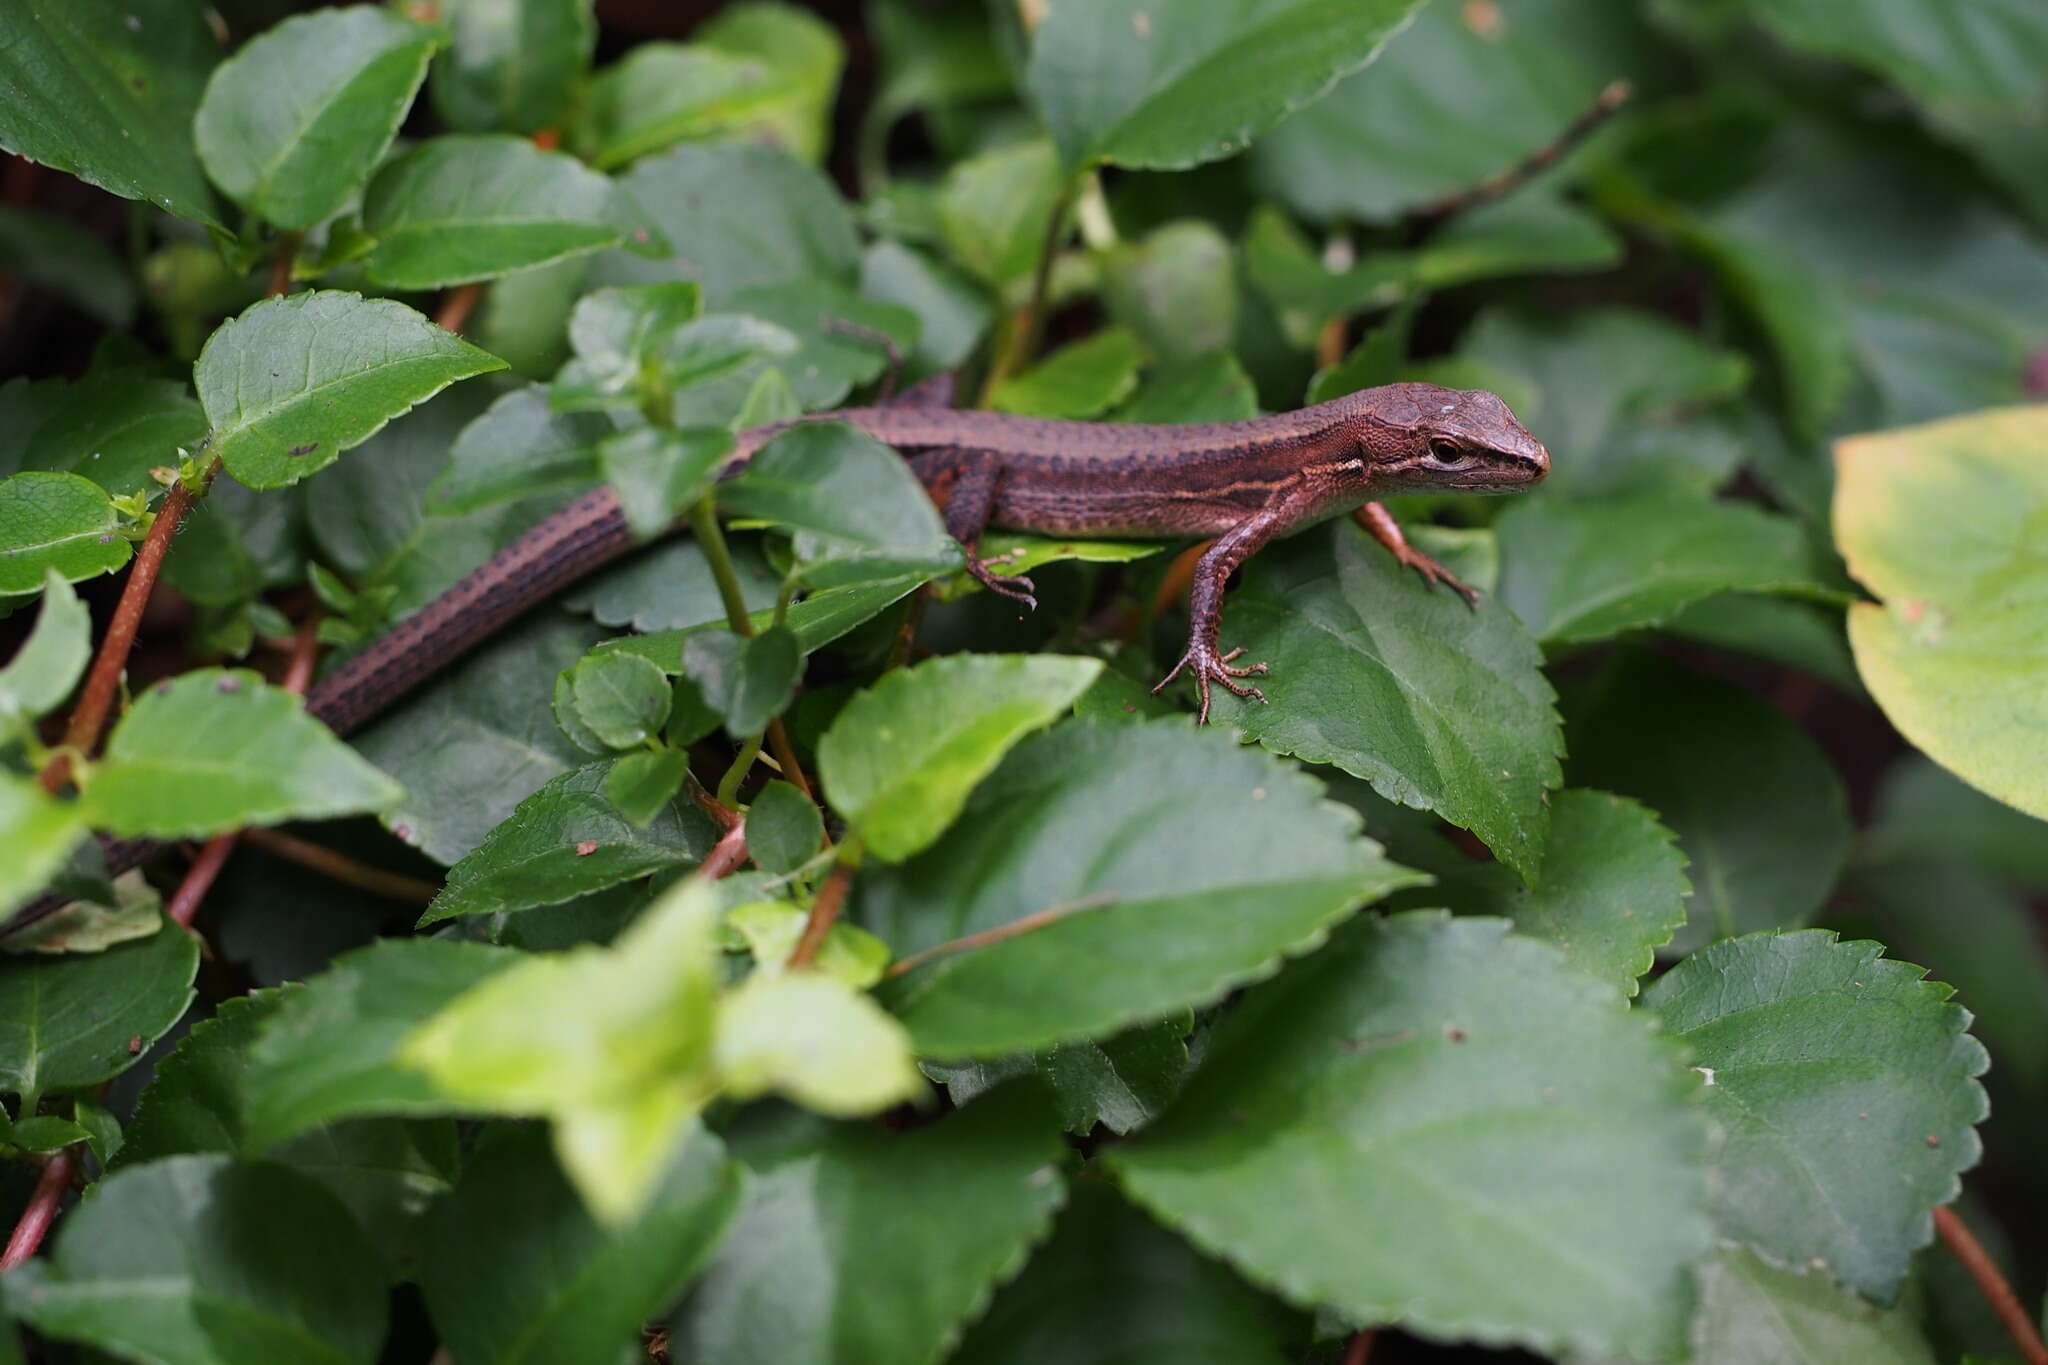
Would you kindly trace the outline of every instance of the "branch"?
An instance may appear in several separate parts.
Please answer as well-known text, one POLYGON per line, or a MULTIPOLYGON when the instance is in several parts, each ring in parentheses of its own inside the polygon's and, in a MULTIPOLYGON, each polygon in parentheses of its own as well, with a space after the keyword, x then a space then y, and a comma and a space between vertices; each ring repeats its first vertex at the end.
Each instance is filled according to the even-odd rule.
POLYGON ((1556 137, 1513 166, 1469 187, 1412 210, 1408 217, 1412 227, 1426 227, 1481 204, 1504 197, 1584 141, 1628 100, 1633 90, 1627 80, 1615 80, 1605 87, 1588 109, 1556 137))
POLYGON ((1941 1238, 1971 1276, 1999 1320, 2018 1347, 2026 1365, 2048 1365, 2048 1348, 2034 1323, 1993 1260, 1953 1208, 1941 1205, 1932 1211, 1935 1226, 1941 1238))
MULTIPOLYGON (((123 591, 69 721, 61 750, 43 768, 38 778, 45 791, 56 794, 70 778, 72 755, 87 756, 96 746, 117 693, 132 646, 172 538, 198 497, 181 481, 171 490, 134 559, 123 591)), ((200 479, 203 491, 223 467, 218 457, 211 462, 200 479)))
POLYGON ((481 297, 484 287, 483 281, 461 285, 445 294, 434 321, 445 330, 458 335, 462 332, 470 314, 481 297))
POLYGON ((0 1272, 10 1271, 23 1264, 35 1255, 55 1219, 61 1198, 70 1185, 75 1160, 69 1148, 54 1153, 45 1164, 29 1202, 19 1219, 0 1257, 0 1272))
POLYGON ((327 847, 274 829, 253 827, 241 832, 250 844, 276 856, 322 874, 336 881, 395 901, 422 906, 429 905, 439 891, 431 882, 372 866, 327 847))
POLYGON ((785 964, 791 970, 808 967, 815 959, 840 911, 854 871, 855 861, 847 857, 847 845, 842 843, 840 860, 836 862, 815 900, 801 938, 785 964))

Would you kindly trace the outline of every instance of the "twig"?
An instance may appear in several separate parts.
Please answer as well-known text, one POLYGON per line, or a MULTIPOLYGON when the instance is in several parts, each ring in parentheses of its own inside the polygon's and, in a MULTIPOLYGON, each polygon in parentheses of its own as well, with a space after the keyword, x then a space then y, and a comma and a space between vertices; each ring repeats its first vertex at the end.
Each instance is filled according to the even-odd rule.
POLYGON ((439 889, 431 882, 372 866, 327 847, 273 829, 256 827, 241 831, 249 843, 273 855, 320 873, 335 881, 399 902, 424 906, 433 900, 439 889))
POLYGON ((2048 1365, 2048 1348, 2033 1321, 1988 1253, 1953 1208, 1941 1205, 1933 1210, 1934 1225, 1942 1240, 1970 1275, 2019 1350, 2026 1365, 2048 1365))
POLYGON ((280 236, 273 257, 266 293, 268 297, 281 296, 289 291, 296 254, 302 237, 302 233, 288 232, 280 236))
POLYGON ((1377 1329, 1365 1329, 1356 1333, 1350 1338, 1342 1365, 1367 1365, 1377 1336, 1377 1329))
POLYGON ((30 1260, 36 1253, 54 1221, 62 1196, 70 1185, 75 1160, 69 1148, 53 1153, 45 1164, 28 1204, 21 1215, 0 1257, 0 1272, 10 1271, 30 1260))
POLYGON ((1520 162, 1473 185, 1415 209, 1407 217, 1411 225, 1428 226, 1476 206, 1503 197, 1573 149, 1615 113, 1629 98, 1633 89, 1627 80, 1613 80, 1600 92, 1590 107, 1553 139, 1530 154, 1520 162))
POLYGON ((904 974, 933 960, 997 943, 1044 927, 1078 912, 1102 908, 1115 902, 1115 896, 1099 895, 1073 902, 1056 905, 989 929, 942 943, 894 961, 884 972, 885 979, 904 974))
MULTIPOLYGON (((71 754, 88 755, 96 745, 114 701, 131 649, 164 558, 181 521, 198 498, 181 480, 171 491, 134 558, 123 591, 91 667, 84 688, 68 722, 62 750, 47 763, 38 777, 45 791, 60 792, 71 775, 71 754)), ((200 479, 204 489, 222 469, 218 457, 211 462, 200 479)))
POLYGON ((457 334, 462 332, 470 314, 481 297, 484 287, 483 282, 479 281, 460 286, 448 292, 444 297, 434 320, 444 330, 457 334))
POLYGON ((848 857, 846 845, 842 845, 841 855, 818 892, 800 939, 785 965, 792 970, 807 967, 814 961, 841 909, 854 871, 855 860, 848 857))
POLYGON ((813 790, 791 744, 782 718, 778 716, 769 723, 766 734, 768 748, 782 771, 783 777, 799 790, 807 799, 816 800, 813 790))
POLYGON ((1053 261, 1057 254, 1063 226, 1074 199, 1076 182, 1070 179, 1057 196, 1051 210, 1035 267, 1029 297, 1013 318, 1006 341, 983 384, 979 406, 987 407, 996 387, 1035 355, 1043 332, 1045 307, 1053 261))
MULTIPOLYGON (((167 916, 183 927, 190 928, 201 903, 222 870, 227 859, 246 830, 225 831, 211 839, 188 869, 166 911, 167 916)), ((297 630, 282 687, 302 697, 311 683, 319 651, 318 620, 316 615, 309 615, 297 630)))
POLYGON ((1316 346, 1318 366, 1323 369, 1331 369, 1341 364, 1346 354, 1349 324, 1349 315, 1340 314, 1329 319, 1319 333, 1316 346))
POLYGON ((1187 594, 1198 562, 1214 542, 1212 538, 1189 547, 1176 556, 1163 577, 1154 595, 1151 615, 1156 618, 1173 608, 1187 594))
POLYGON ((700 880, 715 881, 731 875, 748 857, 744 820, 730 827, 692 875, 700 880))

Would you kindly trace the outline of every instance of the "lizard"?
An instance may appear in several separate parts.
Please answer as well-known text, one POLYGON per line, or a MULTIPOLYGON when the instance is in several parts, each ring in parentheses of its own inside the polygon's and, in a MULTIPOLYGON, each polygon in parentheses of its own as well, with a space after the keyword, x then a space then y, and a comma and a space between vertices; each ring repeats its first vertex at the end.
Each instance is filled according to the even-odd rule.
MULTIPOLYGON (((1209 720, 1211 684, 1263 703, 1261 691, 1242 680, 1268 672, 1264 662, 1241 665, 1219 644, 1223 593, 1230 574, 1270 540, 1351 511, 1400 563, 1474 601, 1476 593, 1408 542, 1379 498, 1401 492, 1507 493, 1526 488, 1548 474, 1549 454, 1492 392, 1397 382, 1300 409, 1234 422, 1191 424, 1121 424, 1045 419, 949 407, 933 391, 878 406, 831 410, 741 431, 719 477, 734 478, 765 444, 797 423, 840 420, 899 450, 939 506, 946 529, 966 549, 968 572, 995 592, 1035 606, 1030 579, 1000 576, 977 552, 982 532, 991 527, 1057 535, 1214 538, 1195 566, 1189 597, 1190 625, 1186 648, 1155 692, 1186 671, 1196 680, 1199 724, 1209 720)), ((599 487, 556 512, 329 673, 307 694, 306 709, 339 735, 352 731, 533 606, 639 545, 610 487, 599 487)), ((156 845, 150 840, 120 840, 104 846, 110 872, 136 866, 156 845)), ((45 894, 0 925, 0 933, 20 928, 57 908, 61 900, 45 894)))

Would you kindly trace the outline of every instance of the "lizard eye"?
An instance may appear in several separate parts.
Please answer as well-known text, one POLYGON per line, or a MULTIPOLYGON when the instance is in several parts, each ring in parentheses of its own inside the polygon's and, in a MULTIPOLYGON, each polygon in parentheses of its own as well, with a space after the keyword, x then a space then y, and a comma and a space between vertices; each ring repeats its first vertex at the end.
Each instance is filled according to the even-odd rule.
POLYGON ((1427 460, 1432 467, 1445 472, 1458 472, 1472 468, 1479 463, 1478 457, 1463 450, 1454 442, 1446 438, 1433 438, 1429 441, 1427 460))

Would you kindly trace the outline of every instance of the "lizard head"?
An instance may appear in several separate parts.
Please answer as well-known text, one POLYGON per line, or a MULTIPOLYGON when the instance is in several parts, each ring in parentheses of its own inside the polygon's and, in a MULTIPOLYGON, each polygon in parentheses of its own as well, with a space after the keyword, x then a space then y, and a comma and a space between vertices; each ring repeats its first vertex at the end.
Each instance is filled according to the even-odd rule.
POLYGON ((1377 429, 1364 440, 1374 448, 1375 483, 1414 491, 1513 492, 1542 480, 1549 471, 1549 452, 1521 425, 1498 395, 1482 390, 1455 390, 1422 383, 1404 383, 1366 392, 1376 397, 1370 409, 1377 429))

